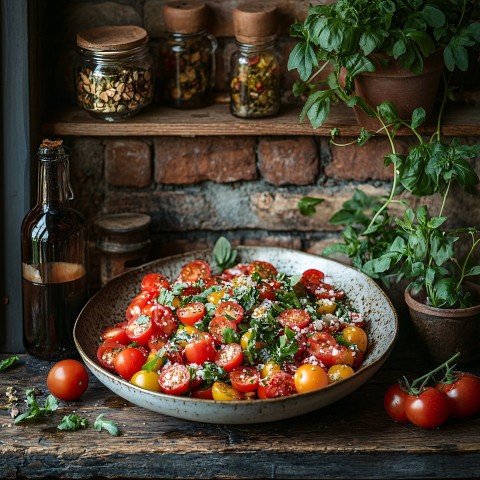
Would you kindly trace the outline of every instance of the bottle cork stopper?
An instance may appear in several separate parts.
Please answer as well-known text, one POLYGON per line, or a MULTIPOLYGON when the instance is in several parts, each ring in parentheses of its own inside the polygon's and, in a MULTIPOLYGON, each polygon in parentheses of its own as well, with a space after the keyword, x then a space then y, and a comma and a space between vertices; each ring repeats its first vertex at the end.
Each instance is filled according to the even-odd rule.
POLYGON ((77 45, 81 48, 88 50, 99 51, 111 51, 126 50, 146 44, 148 41, 148 34, 146 30, 141 27, 133 25, 125 26, 107 26, 94 28, 81 32, 77 34, 77 45))
POLYGON ((193 34, 203 31, 206 27, 208 14, 207 7, 204 2, 177 0, 164 4, 163 13, 166 29, 169 32, 185 34, 193 34))
POLYGON ((235 35, 236 39, 241 43, 254 44, 265 42, 268 38, 276 35, 278 27, 278 20, 276 14, 276 7, 262 2, 250 2, 238 6, 233 12, 233 19, 235 35))
POLYGON ((40 147, 41 148, 56 149, 62 146, 63 144, 63 140, 56 140, 44 139, 41 144, 40 147))

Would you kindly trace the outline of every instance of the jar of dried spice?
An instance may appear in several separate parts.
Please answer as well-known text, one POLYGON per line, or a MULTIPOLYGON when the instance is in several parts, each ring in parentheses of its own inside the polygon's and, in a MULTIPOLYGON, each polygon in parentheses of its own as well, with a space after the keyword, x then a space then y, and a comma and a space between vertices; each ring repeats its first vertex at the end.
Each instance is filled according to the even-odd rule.
POLYGON ((147 32, 141 27, 129 25, 100 27, 84 31, 77 35, 77 44, 79 55, 75 68, 75 81, 77 104, 96 117, 113 122, 122 120, 135 114, 152 102, 154 95, 153 59, 149 52, 147 32))
POLYGON ((200 2, 180 0, 166 3, 163 10, 166 31, 161 48, 161 62, 160 72, 162 96, 165 104, 172 107, 185 109, 202 107, 212 103, 212 92, 215 81, 215 53, 217 46, 216 38, 207 32, 206 28, 208 13, 206 5, 200 2))
POLYGON ((275 49, 275 42, 277 27, 277 21, 274 7, 263 5, 259 1, 238 6, 233 13, 233 18, 237 49, 231 57, 230 76, 230 110, 233 115, 244 118, 264 117, 276 115, 280 108, 280 61, 279 56, 275 49))

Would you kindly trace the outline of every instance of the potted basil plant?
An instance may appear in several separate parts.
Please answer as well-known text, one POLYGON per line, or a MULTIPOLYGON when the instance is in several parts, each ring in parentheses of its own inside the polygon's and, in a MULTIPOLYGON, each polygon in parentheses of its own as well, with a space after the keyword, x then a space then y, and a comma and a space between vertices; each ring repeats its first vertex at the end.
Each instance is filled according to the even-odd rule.
POLYGON ((480 2, 473 0, 339 0, 333 4, 311 6, 304 22, 292 24, 291 35, 299 40, 289 56, 288 69, 297 71, 301 80, 294 85, 293 94, 307 97, 301 116, 301 121, 307 116, 314 127, 318 128, 328 119, 332 103, 343 102, 354 109, 359 123, 370 129, 377 129, 376 108, 384 101, 390 101, 395 104, 402 119, 410 118, 414 109, 421 105, 429 116, 433 108, 444 64, 450 72, 457 68, 465 72, 469 66, 467 48, 480 43, 480 2), (319 75, 327 67, 332 70, 326 82, 316 81, 319 75))

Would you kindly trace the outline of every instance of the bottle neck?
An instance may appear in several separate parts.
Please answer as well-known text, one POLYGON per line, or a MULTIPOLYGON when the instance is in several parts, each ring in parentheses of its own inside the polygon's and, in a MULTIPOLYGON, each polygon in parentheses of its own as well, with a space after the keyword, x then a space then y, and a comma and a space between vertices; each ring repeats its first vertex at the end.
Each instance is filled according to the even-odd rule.
POLYGON ((53 205, 58 206, 67 204, 73 197, 73 193, 70 186, 69 179, 69 166, 68 157, 61 157, 57 159, 41 160, 39 165, 38 188, 38 205, 48 206, 53 205))

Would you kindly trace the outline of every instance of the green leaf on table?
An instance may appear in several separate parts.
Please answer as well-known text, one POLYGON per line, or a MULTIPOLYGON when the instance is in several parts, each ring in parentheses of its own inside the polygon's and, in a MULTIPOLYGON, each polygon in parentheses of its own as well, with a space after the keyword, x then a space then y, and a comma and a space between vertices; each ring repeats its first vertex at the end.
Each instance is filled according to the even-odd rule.
POLYGON ((58 430, 70 431, 74 431, 87 428, 88 424, 87 419, 74 414, 65 415, 60 423, 57 427, 58 430))
POLYGON ((110 435, 114 436, 118 436, 120 432, 116 424, 112 421, 108 420, 104 420, 103 418, 106 414, 99 414, 94 423, 94 428, 99 432, 103 431, 102 430, 102 429, 106 430, 110 435))
POLYGON ((9 368, 15 364, 19 359, 19 357, 17 356, 11 356, 9 357, 4 359, 0 361, 0 371, 3 371, 9 368))
POLYGON ((47 397, 43 408, 38 403, 36 399, 37 393, 35 389, 28 389, 25 391, 26 395, 27 411, 21 414, 16 417, 14 423, 18 423, 25 420, 30 420, 44 416, 52 414, 58 407, 58 400, 51 394, 47 397))

